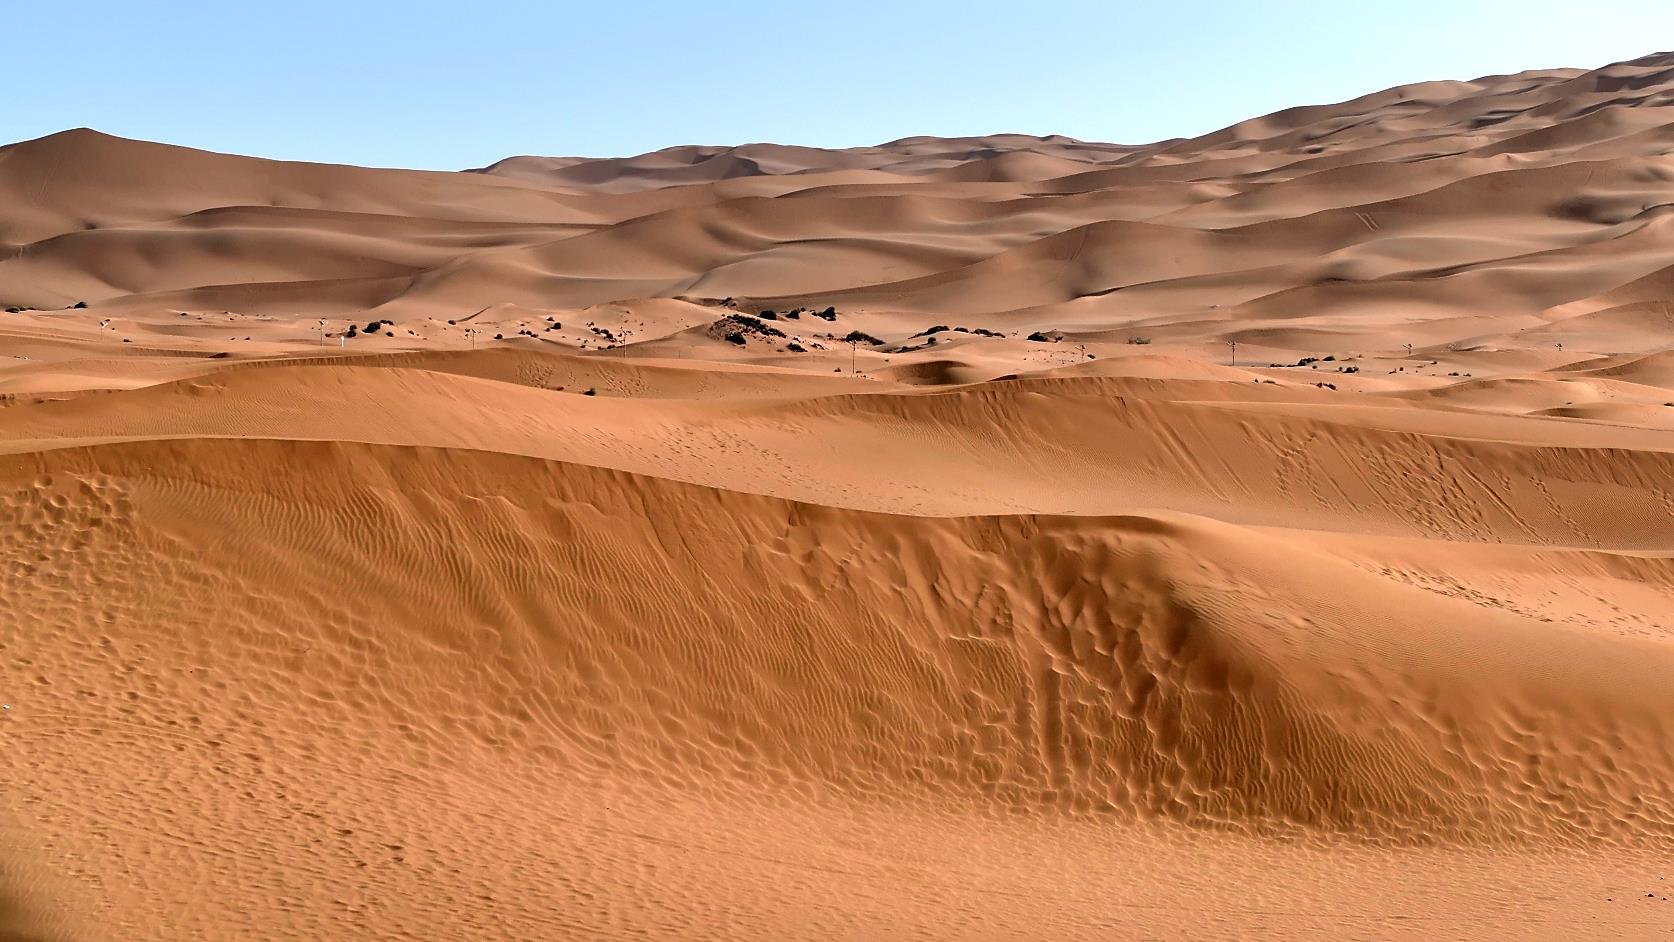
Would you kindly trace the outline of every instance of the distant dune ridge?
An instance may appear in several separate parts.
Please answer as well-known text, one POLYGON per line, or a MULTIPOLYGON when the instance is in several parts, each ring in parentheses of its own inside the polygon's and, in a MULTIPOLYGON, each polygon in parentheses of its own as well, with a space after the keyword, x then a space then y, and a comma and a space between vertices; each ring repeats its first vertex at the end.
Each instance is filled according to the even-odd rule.
POLYGON ((1133 147, 1056 137, 908 138, 872 147, 684 146, 628 158, 514 156, 477 171, 430 172, 267 161, 73 131, 0 148, 0 746, 0 940, 236 938, 1661 938, 1673 927, 1674 767, 1674 53, 1605 66, 1419 84, 1256 118, 1202 137, 1133 147))

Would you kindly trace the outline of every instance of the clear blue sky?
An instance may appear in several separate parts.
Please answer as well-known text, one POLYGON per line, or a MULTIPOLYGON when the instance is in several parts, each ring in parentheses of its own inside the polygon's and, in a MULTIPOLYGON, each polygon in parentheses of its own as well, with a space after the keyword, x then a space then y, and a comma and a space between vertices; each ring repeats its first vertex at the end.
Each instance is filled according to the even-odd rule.
POLYGON ((511 154, 628 155, 675 144, 767 141, 824 146, 871 144, 914 134, 1049 133, 1133 143, 1193 135, 1292 105, 1336 101, 1399 83, 1562 66, 1592 67, 1674 46, 1674 1, 1415 0, 1268 3, 1144 2, 781 0, 774 2, 620 0, 373 3, 353 0, 89 2, 0 0, 6 52, 0 62, 0 141, 16 141, 82 125, 125 136, 270 157, 442 169, 478 166, 511 154))

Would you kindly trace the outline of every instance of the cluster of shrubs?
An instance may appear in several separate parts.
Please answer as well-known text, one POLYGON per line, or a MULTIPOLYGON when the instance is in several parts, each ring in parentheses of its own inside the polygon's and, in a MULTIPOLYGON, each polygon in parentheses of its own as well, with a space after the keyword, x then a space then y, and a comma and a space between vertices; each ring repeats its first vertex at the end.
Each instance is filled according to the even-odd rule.
POLYGON ((1062 338, 1040 331, 1036 331, 1028 335, 1027 340, 1037 342, 1057 342, 1062 338))
MULTIPOLYGON (((4 308, 5 313, 20 313, 31 311, 41 310, 42 309, 29 305, 9 305, 4 308)), ((67 309, 84 309, 88 308, 88 303, 83 300, 70 305, 67 309)))
POLYGON ((883 345, 884 341, 871 335, 858 330, 851 330, 848 334, 840 338, 843 342, 854 343, 864 343, 875 346, 883 345))
POLYGON ((395 321, 386 319, 370 321, 362 328, 357 325, 350 325, 345 334, 347 338, 354 338, 363 333, 370 335, 383 331, 385 336, 394 337, 393 331, 383 330, 386 326, 395 326, 395 321))
POLYGON ((1004 337, 1002 333, 985 328, 970 328, 963 326, 936 325, 911 336, 914 338, 919 337, 932 337, 936 334, 950 331, 988 337, 1004 337))
MULTIPOLYGON (((810 316, 832 322, 836 319, 837 313, 834 307, 829 306, 821 310, 799 307, 782 312, 785 319, 798 320, 806 313, 810 316)), ((777 320, 781 314, 772 309, 764 309, 759 312, 758 317, 764 320, 777 320)))
POLYGON ((746 345, 748 338, 752 336, 760 338, 782 338, 787 335, 777 328, 765 323, 759 318, 744 314, 731 314, 716 321, 711 327, 713 334, 717 334, 727 341, 740 346, 746 345))

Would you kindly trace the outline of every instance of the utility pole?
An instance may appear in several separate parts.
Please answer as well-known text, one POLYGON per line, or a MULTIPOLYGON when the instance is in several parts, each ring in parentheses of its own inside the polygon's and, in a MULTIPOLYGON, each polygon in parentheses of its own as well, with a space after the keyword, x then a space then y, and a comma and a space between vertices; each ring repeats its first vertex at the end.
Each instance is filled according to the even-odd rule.
POLYGON ((856 364, 858 341, 853 340, 849 341, 851 348, 851 375, 857 375, 856 364))
POLYGON ((1237 342, 1234 340, 1228 342, 1228 344, 1231 349, 1231 366, 1236 367, 1236 354, 1237 342))

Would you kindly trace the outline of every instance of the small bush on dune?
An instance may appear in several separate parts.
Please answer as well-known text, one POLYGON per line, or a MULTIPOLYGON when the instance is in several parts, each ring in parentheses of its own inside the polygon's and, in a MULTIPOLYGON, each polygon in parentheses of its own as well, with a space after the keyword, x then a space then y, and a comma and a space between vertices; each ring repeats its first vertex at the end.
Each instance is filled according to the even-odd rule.
POLYGON ((1131 345, 1148 345, 1152 342, 1149 337, 1141 336, 1130 336, 1126 342, 1131 345))

